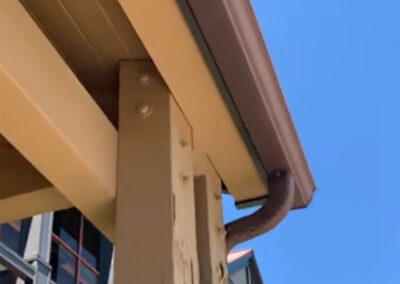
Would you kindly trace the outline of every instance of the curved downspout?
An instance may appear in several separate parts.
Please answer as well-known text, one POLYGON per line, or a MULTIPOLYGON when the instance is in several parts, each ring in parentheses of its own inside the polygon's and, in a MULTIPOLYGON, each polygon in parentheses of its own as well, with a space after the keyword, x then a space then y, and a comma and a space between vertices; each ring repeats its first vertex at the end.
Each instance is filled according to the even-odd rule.
POLYGON ((291 209, 293 204, 295 193, 295 183, 292 176, 289 172, 281 173, 279 172, 269 177, 269 192, 267 201, 255 212, 247 216, 240 218, 225 225, 226 233, 226 252, 228 253, 232 248, 238 244, 263 234, 271 230, 281 222, 291 209))

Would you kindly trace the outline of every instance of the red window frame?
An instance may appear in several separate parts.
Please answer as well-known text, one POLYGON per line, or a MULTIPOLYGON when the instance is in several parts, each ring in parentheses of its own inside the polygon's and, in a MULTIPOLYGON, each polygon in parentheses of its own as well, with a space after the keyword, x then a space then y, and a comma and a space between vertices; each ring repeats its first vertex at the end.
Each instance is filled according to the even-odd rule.
POLYGON ((78 251, 76 251, 72 248, 58 236, 54 233, 54 230, 52 233, 52 241, 61 246, 67 251, 71 254, 73 255, 76 260, 76 264, 75 271, 76 269, 75 283, 78 284, 81 279, 80 274, 80 269, 82 264, 92 272, 96 275, 97 279, 99 279, 99 275, 100 275, 99 271, 85 260, 82 255, 83 239, 84 215, 80 214, 79 226, 78 245, 78 251))

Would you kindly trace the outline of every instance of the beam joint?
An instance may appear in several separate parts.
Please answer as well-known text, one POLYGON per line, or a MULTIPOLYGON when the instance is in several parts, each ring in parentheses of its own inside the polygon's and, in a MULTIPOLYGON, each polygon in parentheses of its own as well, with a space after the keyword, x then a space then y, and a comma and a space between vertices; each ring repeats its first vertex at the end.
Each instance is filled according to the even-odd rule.
POLYGON ((120 69, 119 120, 118 179, 116 210, 116 254, 115 279, 116 283, 144 283, 148 284, 199 283, 196 242, 192 158, 192 138, 191 128, 170 94, 166 85, 151 62, 127 61, 121 63, 120 69))

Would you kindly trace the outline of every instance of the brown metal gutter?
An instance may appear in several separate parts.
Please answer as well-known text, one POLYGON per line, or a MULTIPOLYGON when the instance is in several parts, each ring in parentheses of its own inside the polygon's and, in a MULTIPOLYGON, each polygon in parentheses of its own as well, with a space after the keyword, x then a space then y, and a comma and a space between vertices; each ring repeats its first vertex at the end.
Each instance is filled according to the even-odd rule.
POLYGON ((231 249, 238 244, 268 232, 277 226, 286 216, 292 208, 295 194, 295 187, 293 178, 290 173, 277 173, 269 177, 269 192, 268 199, 258 210, 251 214, 233 221, 225 225, 226 233, 226 253, 228 254, 231 249))
POLYGON ((296 187, 296 194, 293 208, 305 207, 311 200, 315 188, 315 184, 304 154, 277 78, 268 52, 250 3, 246 0, 235 1, 229 0, 186 0, 205 40, 227 88, 231 96, 266 172, 271 173, 279 171, 292 173, 296 187))

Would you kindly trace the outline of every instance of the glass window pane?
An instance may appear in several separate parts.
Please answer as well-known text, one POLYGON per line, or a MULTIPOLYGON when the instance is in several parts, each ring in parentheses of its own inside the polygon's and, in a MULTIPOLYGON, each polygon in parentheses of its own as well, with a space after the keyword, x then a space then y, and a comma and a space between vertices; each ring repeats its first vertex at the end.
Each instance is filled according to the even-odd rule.
POLYGON ((79 284, 94 284, 98 283, 98 278, 96 274, 86 266, 82 263, 81 262, 80 269, 80 279, 79 284))
POLYGON ((252 284, 253 283, 252 270, 251 270, 249 265, 246 269, 247 273, 248 281, 249 284, 252 284))
POLYGON ((247 279, 247 275, 246 270, 245 268, 239 270, 230 276, 231 281, 235 284, 248 283, 247 279))
POLYGON ((58 284, 74 284, 76 279, 76 271, 77 259, 69 252, 62 246, 58 244, 53 241, 52 245, 50 263, 52 267, 52 279, 58 284))
POLYGON ((21 256, 24 254, 25 248, 27 241, 31 223, 31 218, 28 218, 6 224, 0 225, 0 240, 4 243, 15 252, 21 256))
POLYGON ((65 242, 69 247, 75 251, 78 251, 78 243, 79 237, 80 223, 81 215, 76 209, 72 208, 73 209, 64 210, 56 212, 54 215, 53 232, 65 242))
POLYGON ((10 223, 1 225, 0 228, 0 240, 3 242, 10 248, 14 251, 18 251, 19 249, 19 245, 21 229, 21 221, 17 221, 10 223))
POLYGON ((104 284, 108 283, 110 265, 113 248, 112 243, 107 240, 97 228, 84 218, 78 210, 73 209, 56 212, 54 218, 54 240, 61 245, 71 249, 74 253, 71 254, 81 259, 79 266, 86 265, 82 268, 78 268, 83 275, 80 282, 85 283, 92 283, 93 273, 95 277, 95 283, 104 284), (82 244, 78 244, 81 237, 82 244), (57 237, 61 239, 58 241, 57 237))
POLYGON ((85 261, 93 267, 97 269, 98 269, 99 258, 100 246, 100 233, 90 222, 85 219, 84 221, 83 234, 83 239, 82 250, 81 254, 85 261))

